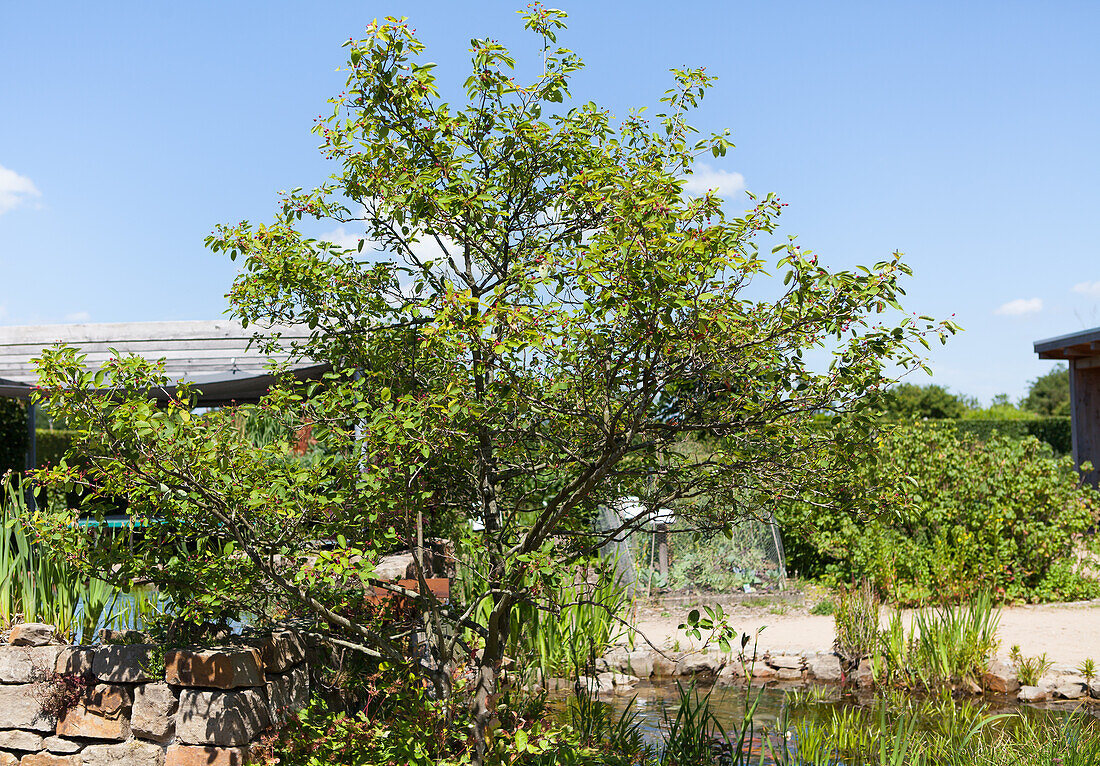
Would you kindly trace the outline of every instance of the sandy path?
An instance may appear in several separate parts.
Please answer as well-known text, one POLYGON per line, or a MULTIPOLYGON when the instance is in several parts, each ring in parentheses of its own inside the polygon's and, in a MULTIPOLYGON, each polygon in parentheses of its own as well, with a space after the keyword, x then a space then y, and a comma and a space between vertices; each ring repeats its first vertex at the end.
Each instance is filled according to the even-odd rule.
MULTIPOLYGON (((1025 655, 1045 653, 1059 666, 1075 666, 1089 656, 1100 663, 1100 600, 1070 604, 1009 607, 1003 610, 999 628, 1000 655, 1007 657, 1012 645, 1018 644, 1025 655)), ((834 638, 833 617, 812 615, 799 608, 785 614, 774 614, 768 608, 731 606, 725 609, 731 624, 741 632, 754 633, 761 628, 759 646, 761 651, 797 654, 830 651, 834 638)), ((680 650, 689 651, 696 644, 676 627, 685 620, 691 605, 643 608, 638 615, 638 627, 656 646, 673 647, 678 640, 680 650)))

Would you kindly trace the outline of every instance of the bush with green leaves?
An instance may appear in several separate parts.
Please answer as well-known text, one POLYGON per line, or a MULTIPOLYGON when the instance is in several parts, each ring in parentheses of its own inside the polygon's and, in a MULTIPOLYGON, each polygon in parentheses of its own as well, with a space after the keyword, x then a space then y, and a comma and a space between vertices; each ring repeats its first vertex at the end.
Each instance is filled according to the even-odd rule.
POLYGON ((1075 572, 1074 548, 1098 518, 1100 496, 1094 488, 1082 483, 1070 457, 1054 457, 1049 447, 1033 437, 1015 438, 995 433, 983 441, 945 427, 916 424, 883 432, 876 461, 860 466, 866 482, 877 486, 880 500, 876 511, 862 519, 832 512, 810 504, 785 504, 778 509, 789 567, 803 575, 846 583, 865 577, 890 600, 901 603, 961 600, 980 586, 992 589, 996 597, 1014 601, 1048 601, 1090 597, 1100 592, 1100 585, 1075 572))

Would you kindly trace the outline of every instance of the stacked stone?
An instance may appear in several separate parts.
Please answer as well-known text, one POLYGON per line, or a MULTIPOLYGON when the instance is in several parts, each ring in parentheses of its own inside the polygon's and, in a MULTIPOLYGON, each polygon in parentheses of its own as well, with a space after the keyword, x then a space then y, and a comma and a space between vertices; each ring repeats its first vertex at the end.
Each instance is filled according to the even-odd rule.
POLYGON ((206 649, 177 649, 164 653, 164 676, 154 678, 149 671, 158 662, 156 647, 148 643, 112 644, 84 647, 56 645, 52 626, 28 625, 13 628, 8 644, 0 645, 0 766, 192 766, 239 766, 247 761, 248 747, 265 731, 278 726, 309 701, 309 678, 305 644, 297 632, 281 631, 246 645, 206 649), (58 719, 42 713, 43 676, 66 674, 87 679, 87 693, 58 719))
MULTIPOLYGON (((738 657, 729 654, 704 652, 663 652, 642 648, 629 650, 625 647, 616 647, 596 661, 596 671, 605 671, 598 676, 621 673, 642 679, 668 677, 695 677, 713 680, 722 685, 762 681, 796 683, 809 681, 839 684, 842 680, 841 666, 836 655, 824 653, 804 653, 784 655, 765 654, 747 668, 738 657), (751 678, 745 678, 751 672, 751 678)), ((614 687, 617 692, 620 686, 625 690, 631 686, 626 683, 600 684, 601 692, 614 687)), ((554 679, 548 679, 544 686, 554 688, 562 685, 554 679)))

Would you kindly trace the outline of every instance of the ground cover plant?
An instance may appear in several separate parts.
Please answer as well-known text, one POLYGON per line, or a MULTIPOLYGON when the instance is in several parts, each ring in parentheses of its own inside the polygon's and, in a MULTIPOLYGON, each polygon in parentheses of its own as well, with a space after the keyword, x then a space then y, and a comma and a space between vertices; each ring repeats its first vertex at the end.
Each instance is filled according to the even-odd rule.
POLYGON ((995 433, 987 439, 975 439, 940 425, 916 424, 883 429, 877 459, 860 467, 868 482, 881 488, 877 510, 863 519, 828 513, 808 504, 781 504, 777 512, 784 529, 784 544, 792 570, 840 583, 867 578, 880 594, 901 605, 964 600, 977 590, 989 587, 996 598, 1012 601, 1072 600, 1100 594, 1099 584, 1076 573, 1074 551, 1097 519, 1100 507, 1096 490, 1082 481, 1070 457, 1054 457, 1047 446, 1033 438, 1017 439, 995 433))
POLYGON ((41 482, 87 488, 83 512, 95 517, 110 497, 124 497, 147 533, 130 550, 108 547, 76 533, 73 512, 45 515, 37 526, 43 538, 89 568, 154 581, 177 607, 179 620, 223 622, 247 612, 262 622, 294 619, 330 645, 368 657, 391 684, 426 684, 444 724, 466 734, 433 739, 433 758, 489 762, 503 738, 527 754, 533 741, 518 724, 497 728, 502 667, 520 605, 554 614, 562 589, 543 587, 664 507, 714 530, 790 496, 841 513, 863 503, 862 485, 849 469, 872 455, 875 404, 891 373, 920 367, 919 345, 954 332, 956 326, 900 312, 906 266, 897 254, 865 270, 831 271, 793 241, 775 239, 782 203, 772 195, 752 199, 744 215, 728 215, 716 193, 688 196, 683 188, 697 156, 723 156, 731 145, 726 133, 699 134, 687 120, 713 81, 703 69, 674 70, 657 114, 613 116, 594 103, 572 104, 569 87, 581 59, 558 43, 565 14, 534 4, 521 14, 541 62, 527 80, 510 53, 492 39, 471 41, 472 71, 457 89, 445 90, 409 23, 395 19, 370 23, 363 38, 348 40, 348 85, 315 128, 335 173, 317 188, 286 194, 274 222, 220 226, 208 245, 241 260, 241 272, 229 295, 233 315, 261 331, 259 341, 331 368, 320 381, 301 383, 285 375, 256 408, 286 437, 260 444, 241 438, 240 411, 194 416, 188 386, 159 408, 144 392, 167 384, 158 363, 125 356, 89 372, 71 347, 44 350, 40 366, 43 402, 74 431, 73 452, 82 460, 37 473, 41 482), (467 564, 477 568, 479 587, 445 603, 429 592, 426 540, 468 534, 467 564), (379 556, 402 546, 416 550, 415 589, 373 579, 379 556), (592 524, 599 507, 636 495, 648 512, 597 533, 592 524), (309 238, 299 228, 302 220, 355 228, 363 238, 355 249, 309 238), (284 448, 308 422, 315 448, 310 460, 291 459, 284 448), (304 324, 312 336, 291 346, 261 329, 272 324, 304 324), (716 444, 705 455, 683 445, 700 434, 716 444), (106 380, 116 393, 109 400, 92 390, 106 380), (376 600, 366 583, 401 598, 376 600))

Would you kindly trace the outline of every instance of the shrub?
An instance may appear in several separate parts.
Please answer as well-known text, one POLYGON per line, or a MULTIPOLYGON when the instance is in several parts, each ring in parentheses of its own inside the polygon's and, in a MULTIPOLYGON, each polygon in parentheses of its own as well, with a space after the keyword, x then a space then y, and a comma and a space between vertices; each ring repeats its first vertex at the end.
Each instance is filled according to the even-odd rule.
POLYGON ((808 504, 790 504, 778 508, 789 566, 805 575, 840 582, 867 577, 879 592, 899 603, 963 600, 979 586, 991 589, 997 598, 1031 601, 1088 598, 1099 591, 1097 583, 1084 579, 1074 571, 1073 551, 1076 539, 1097 521, 1100 497, 1092 486, 1082 484, 1070 457, 1055 458, 1047 445, 1030 436, 1017 439, 996 432, 984 441, 941 425, 916 424, 897 428, 883 434, 877 462, 859 467, 866 480, 879 488, 879 506, 864 518, 832 513, 808 504))
POLYGON ((31 694, 39 705, 42 715, 49 718, 61 718, 69 711, 77 707, 95 685, 95 678, 89 673, 82 674, 70 673, 41 672, 32 685, 31 694))
POLYGON ((1004 419, 968 419, 939 422, 940 427, 954 428, 960 435, 968 435, 985 442, 996 434, 1021 439, 1031 436, 1049 445, 1056 455, 1069 455, 1072 450, 1071 418, 1064 416, 1035 417, 1004 419))

